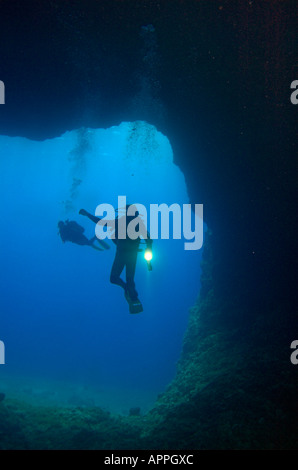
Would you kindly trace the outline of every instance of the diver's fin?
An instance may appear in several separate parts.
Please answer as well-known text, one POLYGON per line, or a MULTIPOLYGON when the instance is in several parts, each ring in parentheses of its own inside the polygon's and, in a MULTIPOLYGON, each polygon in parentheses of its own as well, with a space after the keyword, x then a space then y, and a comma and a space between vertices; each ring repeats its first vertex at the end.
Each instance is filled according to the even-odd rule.
POLYGON ((140 313, 143 311, 143 307, 139 299, 132 300, 129 295, 128 292, 125 291, 125 297, 127 301, 129 306, 129 310, 131 314, 135 314, 140 313))

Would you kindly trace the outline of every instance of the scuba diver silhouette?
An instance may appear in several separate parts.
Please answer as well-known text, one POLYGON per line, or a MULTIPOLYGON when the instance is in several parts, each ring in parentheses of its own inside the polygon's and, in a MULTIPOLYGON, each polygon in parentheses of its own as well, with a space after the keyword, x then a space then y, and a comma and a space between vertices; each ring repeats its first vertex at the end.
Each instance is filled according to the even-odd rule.
MULTIPOLYGON (((130 313, 139 313, 144 310, 138 296, 138 292, 136 291, 134 279, 138 252, 143 250, 139 250, 140 241, 139 237, 134 240, 127 237, 124 239, 118 239, 118 233, 119 215, 114 220, 110 221, 94 216, 86 211, 85 209, 80 209, 79 214, 87 217, 96 224, 102 220, 102 225, 112 226, 114 229, 114 236, 113 241, 116 246, 116 253, 110 275, 110 282, 124 288, 125 297, 129 305, 130 313), (126 268, 126 283, 120 277, 124 268, 126 268)), ((139 226, 139 232, 145 240, 148 249, 151 249, 153 242, 142 221, 140 219, 139 226)), ((136 211, 134 216, 130 216, 126 214, 126 229, 128 224, 140 214, 136 211)), ((126 213, 128 209, 132 205, 127 205, 125 208, 126 213)), ((152 267, 148 265, 149 271, 152 267)))
POLYGON ((68 241, 82 246, 89 246, 96 250, 100 251, 104 251, 104 249, 109 249, 108 244, 100 240, 95 236, 89 240, 83 233, 86 230, 75 221, 69 221, 68 218, 65 222, 61 221, 58 222, 59 236, 60 234, 61 239, 64 243, 68 241), (97 241, 101 247, 101 248, 94 243, 97 241))

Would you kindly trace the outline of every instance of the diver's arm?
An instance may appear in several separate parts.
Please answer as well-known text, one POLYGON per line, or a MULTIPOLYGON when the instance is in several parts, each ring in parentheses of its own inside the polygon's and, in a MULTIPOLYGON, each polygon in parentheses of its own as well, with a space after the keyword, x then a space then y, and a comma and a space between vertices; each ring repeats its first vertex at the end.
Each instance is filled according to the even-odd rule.
POLYGON ((145 240, 148 248, 151 248, 153 244, 153 240, 150 238, 150 234, 151 233, 147 232, 147 239, 145 240))
POLYGON ((79 210, 79 214, 87 217, 96 224, 100 222, 101 222, 101 225, 105 225, 109 226, 114 227, 115 221, 116 220, 107 220, 104 218, 100 218, 91 214, 84 209, 79 210))
POLYGON ((146 226, 142 220, 139 222, 140 226, 140 234, 143 238, 147 244, 151 246, 153 242, 150 237, 150 233, 148 231, 146 226))
POLYGON ((96 224, 101 220, 99 217, 94 216, 86 211, 85 209, 81 209, 79 212, 79 214, 87 217, 96 224))
POLYGON ((147 230, 146 226, 142 220, 140 222, 140 234, 146 243, 149 248, 152 246, 153 242, 154 241, 150 238, 150 234, 147 230))

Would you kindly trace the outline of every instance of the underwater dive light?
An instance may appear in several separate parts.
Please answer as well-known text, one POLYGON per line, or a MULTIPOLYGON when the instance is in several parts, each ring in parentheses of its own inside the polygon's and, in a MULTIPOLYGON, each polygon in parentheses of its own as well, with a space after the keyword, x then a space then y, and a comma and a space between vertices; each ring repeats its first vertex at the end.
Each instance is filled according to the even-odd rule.
POLYGON ((146 261, 151 261, 152 259, 152 251, 147 249, 145 252, 144 258, 145 256, 146 261))
POLYGON ((147 262, 149 272, 150 270, 151 272, 152 268, 151 261, 153 256, 152 254, 152 250, 147 248, 145 251, 144 257, 147 262))

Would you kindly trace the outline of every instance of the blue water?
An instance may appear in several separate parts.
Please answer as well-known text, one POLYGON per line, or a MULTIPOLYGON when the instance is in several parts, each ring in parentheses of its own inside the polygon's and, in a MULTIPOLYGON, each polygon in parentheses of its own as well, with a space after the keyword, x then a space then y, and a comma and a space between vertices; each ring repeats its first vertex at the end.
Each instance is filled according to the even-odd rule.
POLYGON ((139 254, 135 282, 145 312, 138 315, 130 315, 121 288, 110 284, 109 277, 115 251, 114 245, 110 242, 110 250, 98 252, 90 248, 62 242, 58 235, 57 222, 69 218, 83 225, 88 239, 95 235, 95 224, 77 213, 82 207, 94 214, 97 204, 108 203, 116 207, 118 195, 127 195, 127 201, 147 205, 151 203, 189 203, 184 176, 174 163, 170 142, 152 126, 143 122, 121 124, 109 129, 81 129, 68 132, 59 137, 41 142, 31 141, 25 138, 0 136, 1 156, 0 162, 1 226, 0 339, 5 342, 7 364, 0 366, 1 387, 6 393, 35 403, 80 404, 96 404, 113 412, 127 414, 130 407, 140 406, 144 413, 152 406, 158 394, 163 392, 174 376, 188 319, 188 310, 196 299, 199 289, 199 267, 201 251, 184 251, 184 240, 155 240, 154 245, 153 271, 149 272, 143 256, 139 254))

